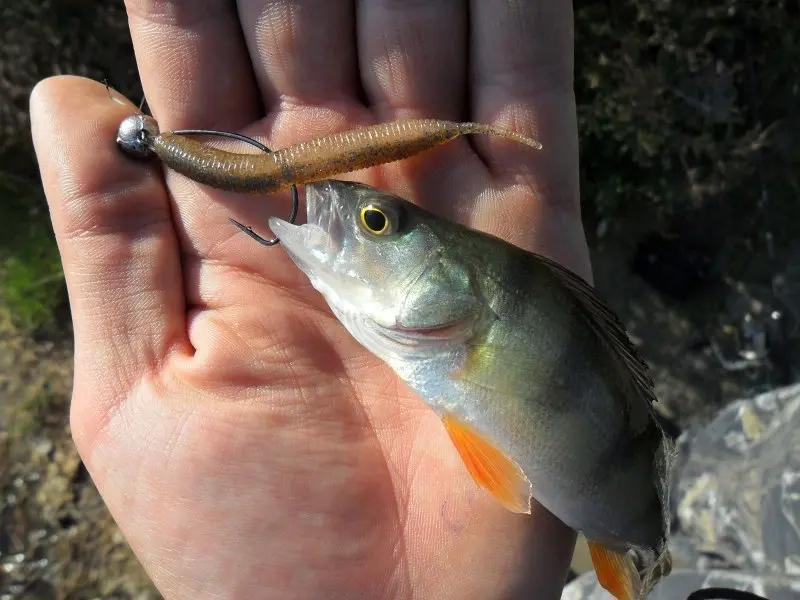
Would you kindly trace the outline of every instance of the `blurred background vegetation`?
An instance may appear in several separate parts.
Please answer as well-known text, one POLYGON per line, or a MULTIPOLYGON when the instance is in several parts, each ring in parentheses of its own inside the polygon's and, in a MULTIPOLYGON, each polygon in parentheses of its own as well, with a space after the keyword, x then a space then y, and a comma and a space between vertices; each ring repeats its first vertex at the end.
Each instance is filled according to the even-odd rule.
MULTIPOLYGON (((581 142, 581 180, 584 212, 593 253, 598 288, 607 292, 666 388, 673 390, 665 408, 686 427, 746 386, 719 387, 720 372, 705 354, 687 366, 686 347, 697 333, 699 349, 719 322, 735 322, 743 312, 732 314, 730 287, 760 290, 762 304, 769 305, 776 274, 790 278, 800 263, 796 231, 800 218, 800 121, 796 113, 800 98, 800 18, 796 2, 716 0, 694 3, 661 0, 584 1, 576 3, 576 84, 581 142)), ((141 95, 123 4, 77 0, 0 1, 0 493, 0 598, 158 598, 110 519, 70 442, 67 417, 71 380, 71 329, 64 282, 29 133, 28 98, 32 86, 47 75, 71 73, 108 81, 136 101, 141 95)))

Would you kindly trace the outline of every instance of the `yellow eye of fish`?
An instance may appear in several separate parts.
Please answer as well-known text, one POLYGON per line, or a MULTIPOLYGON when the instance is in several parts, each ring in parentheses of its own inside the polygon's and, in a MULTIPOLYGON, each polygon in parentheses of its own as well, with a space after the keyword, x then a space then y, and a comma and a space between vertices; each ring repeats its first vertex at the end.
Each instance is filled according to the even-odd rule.
POLYGON ((360 213, 361 223, 367 230, 376 235, 380 235, 387 232, 390 227, 390 222, 388 217, 381 209, 371 205, 362 208, 360 213))

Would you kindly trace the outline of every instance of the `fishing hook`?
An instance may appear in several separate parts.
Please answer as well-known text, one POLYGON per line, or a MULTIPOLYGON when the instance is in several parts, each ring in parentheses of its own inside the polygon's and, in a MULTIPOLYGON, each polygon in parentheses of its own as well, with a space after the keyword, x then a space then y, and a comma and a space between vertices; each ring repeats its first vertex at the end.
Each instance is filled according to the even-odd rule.
MULTIPOLYGON (((135 115, 136 118, 129 118, 124 121, 117 136, 117 142, 124 146, 128 152, 143 154, 143 150, 146 150, 148 135, 153 133, 146 130, 146 122, 142 115, 135 115)), ((172 132, 179 135, 214 135, 228 138, 249 144, 268 154, 273 151, 257 140, 242 134, 229 131, 221 131, 214 129, 179 129, 172 132)), ((255 232, 253 228, 238 222, 234 219, 230 219, 232 223, 260 244, 267 246, 273 246, 281 241, 277 236, 270 240, 262 237, 255 232)), ((297 192, 297 186, 292 184, 292 211, 289 217, 289 223, 294 224, 300 205, 300 198, 297 192)), ((110 87, 106 82, 106 87, 111 95, 110 87)))
MULTIPOLYGON (((266 153, 272 152, 266 145, 250 137, 237 133, 218 130, 206 129, 183 129, 172 131, 177 135, 207 135, 225 137, 247 143, 261 150, 266 153)), ((229 220, 240 230, 259 243, 265 246, 273 246, 279 243, 279 238, 277 236, 270 240, 264 238, 253 231, 252 227, 243 224, 229 217, 229 220)), ((292 207, 288 222, 294 225, 299 208, 299 197, 296 184, 291 186, 292 194, 292 207)))

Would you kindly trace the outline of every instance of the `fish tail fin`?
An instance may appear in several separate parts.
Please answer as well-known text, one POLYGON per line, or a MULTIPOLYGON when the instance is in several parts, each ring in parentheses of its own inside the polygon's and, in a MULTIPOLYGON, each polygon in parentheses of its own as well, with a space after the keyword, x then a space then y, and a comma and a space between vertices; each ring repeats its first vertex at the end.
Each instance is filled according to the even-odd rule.
POLYGON ((517 513, 531 514, 531 483, 515 461, 474 429, 450 413, 445 413, 442 419, 445 428, 473 480, 493 495, 507 510, 517 513))
POLYGON ((640 600, 646 592, 643 588, 642 581, 637 568, 632 558, 627 554, 608 549, 599 542, 587 541, 593 565, 600 585, 618 600, 640 600))
POLYGON ((476 134, 497 136, 512 140, 537 149, 542 149, 541 143, 529 137, 513 131, 481 123, 467 122, 459 124, 460 134, 476 134))
POLYGON ((663 551, 648 568, 642 579, 642 584, 643 594, 647 594, 660 580, 668 576, 672 570, 672 557, 670 551, 665 547, 663 551))

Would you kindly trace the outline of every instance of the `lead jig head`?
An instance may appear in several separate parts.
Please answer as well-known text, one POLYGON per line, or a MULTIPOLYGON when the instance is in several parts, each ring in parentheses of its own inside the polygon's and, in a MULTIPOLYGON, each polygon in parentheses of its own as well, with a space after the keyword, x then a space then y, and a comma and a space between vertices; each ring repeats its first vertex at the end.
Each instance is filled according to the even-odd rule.
POLYGON ((139 113, 129 116, 122 120, 118 128, 116 140, 117 144, 123 151, 132 156, 139 159, 145 159, 154 155, 151 145, 151 140, 160 134, 160 130, 157 122, 153 117, 139 113))

